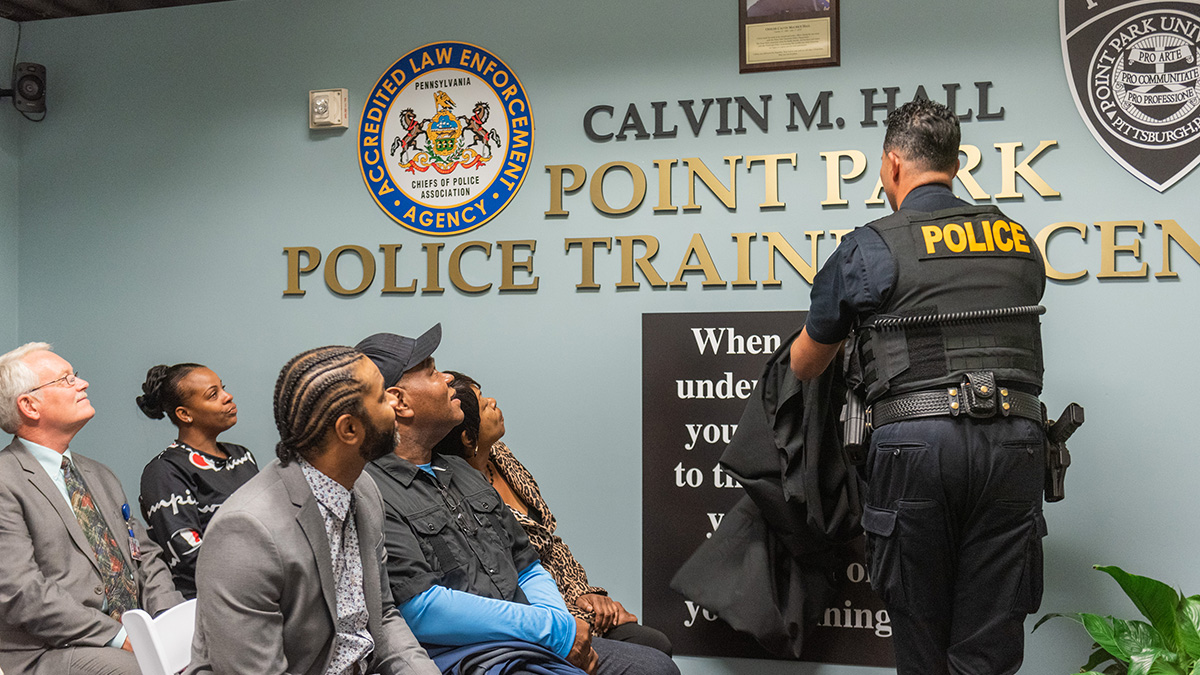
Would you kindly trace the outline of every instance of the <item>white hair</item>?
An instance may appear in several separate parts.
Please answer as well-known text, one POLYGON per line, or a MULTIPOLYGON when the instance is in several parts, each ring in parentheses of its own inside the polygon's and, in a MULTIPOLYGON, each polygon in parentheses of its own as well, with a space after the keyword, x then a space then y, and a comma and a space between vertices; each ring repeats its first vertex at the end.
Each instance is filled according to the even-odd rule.
POLYGON ((17 401, 20 396, 38 386, 37 375, 21 360, 28 354, 39 351, 52 351, 51 345, 44 342, 31 342, 0 356, 0 428, 5 432, 15 434, 20 423, 17 401))

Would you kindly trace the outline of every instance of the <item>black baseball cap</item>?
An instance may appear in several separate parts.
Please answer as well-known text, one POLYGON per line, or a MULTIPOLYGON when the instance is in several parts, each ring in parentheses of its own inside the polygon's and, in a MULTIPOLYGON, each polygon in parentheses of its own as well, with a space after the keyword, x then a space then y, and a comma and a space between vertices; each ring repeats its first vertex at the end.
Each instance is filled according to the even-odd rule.
POLYGON ((441 337, 441 326, 440 322, 415 339, 391 333, 378 333, 365 338, 357 344, 356 348, 369 358, 378 368, 383 376, 385 388, 394 386, 401 378, 405 372, 418 365, 432 354, 439 345, 441 337))

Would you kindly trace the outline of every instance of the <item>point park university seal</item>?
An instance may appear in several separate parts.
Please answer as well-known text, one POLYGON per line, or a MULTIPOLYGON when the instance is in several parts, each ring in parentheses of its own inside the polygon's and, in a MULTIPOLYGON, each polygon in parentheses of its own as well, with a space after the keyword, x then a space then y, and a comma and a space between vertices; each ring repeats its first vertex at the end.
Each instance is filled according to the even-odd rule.
POLYGON ((1060 11, 1065 65, 1076 105, 1096 140, 1126 169, 1160 192, 1167 189, 1200 163, 1200 0, 1149 2, 1142 0, 1061 0, 1060 11))
POLYGON ((524 88, 513 71, 502 60, 478 46, 459 42, 438 42, 415 49, 396 61, 379 79, 365 103, 359 129, 359 160, 363 179, 377 204, 396 222, 416 232, 433 235, 454 235, 477 228, 496 216, 514 197, 527 172, 534 136, 533 117, 524 88))

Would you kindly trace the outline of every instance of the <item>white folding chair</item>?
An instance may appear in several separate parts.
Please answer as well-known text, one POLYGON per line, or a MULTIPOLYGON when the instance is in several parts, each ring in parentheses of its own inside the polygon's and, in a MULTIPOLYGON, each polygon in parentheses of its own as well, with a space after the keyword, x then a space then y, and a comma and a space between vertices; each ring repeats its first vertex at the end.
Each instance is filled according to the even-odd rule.
POLYGON ((192 599, 165 611, 156 618, 139 609, 127 611, 121 617, 142 675, 175 675, 187 667, 190 661, 192 641, 195 625, 196 600, 192 599))

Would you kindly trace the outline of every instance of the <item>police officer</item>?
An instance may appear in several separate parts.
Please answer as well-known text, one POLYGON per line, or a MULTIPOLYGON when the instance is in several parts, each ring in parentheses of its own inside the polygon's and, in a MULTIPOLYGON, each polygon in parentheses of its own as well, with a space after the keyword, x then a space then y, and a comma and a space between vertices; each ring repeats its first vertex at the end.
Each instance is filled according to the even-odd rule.
POLYGON ((1028 231, 991 206, 973 206, 953 196, 950 186, 959 166, 960 127, 956 116, 941 104, 920 100, 903 105, 888 116, 880 176, 894 213, 849 233, 815 278, 806 325, 791 347, 791 367, 800 380, 820 375, 847 339, 847 380, 865 398, 872 437, 862 472, 867 481, 864 516, 871 581, 889 610, 899 674, 1003 675, 1016 672, 1022 662, 1024 617, 1039 608, 1042 585, 1042 414, 1039 399, 1043 373, 1038 313, 1045 282, 1042 258, 1028 231))

